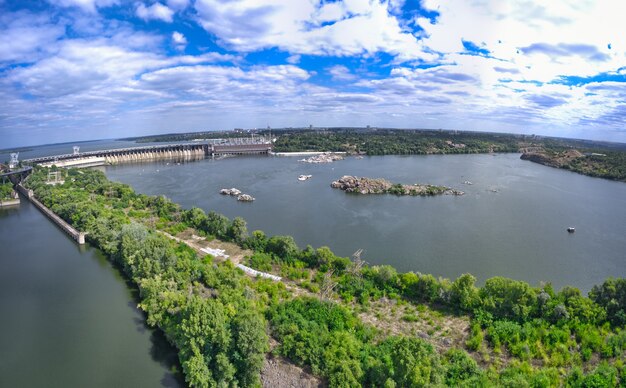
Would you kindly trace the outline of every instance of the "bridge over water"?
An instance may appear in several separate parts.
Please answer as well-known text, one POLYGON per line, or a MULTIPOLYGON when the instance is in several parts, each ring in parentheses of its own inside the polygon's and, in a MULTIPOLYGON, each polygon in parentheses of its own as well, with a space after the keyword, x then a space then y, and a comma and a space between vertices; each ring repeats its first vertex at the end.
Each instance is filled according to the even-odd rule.
POLYGON ((76 152, 69 154, 55 155, 26 159, 21 162, 28 165, 41 164, 47 166, 56 165, 60 167, 67 167, 78 166, 85 167, 109 164, 115 164, 133 161, 171 159, 199 159, 216 156, 225 155, 260 154, 267 154, 271 153, 273 146, 272 142, 262 138, 237 138, 225 140, 219 143, 211 142, 203 142, 168 144, 124 148, 82 152, 76 152))
POLYGON ((32 166, 25 166, 23 168, 2 173, 0 173, 0 182, 5 183, 7 180, 14 184, 18 184, 30 174, 32 170, 32 166))

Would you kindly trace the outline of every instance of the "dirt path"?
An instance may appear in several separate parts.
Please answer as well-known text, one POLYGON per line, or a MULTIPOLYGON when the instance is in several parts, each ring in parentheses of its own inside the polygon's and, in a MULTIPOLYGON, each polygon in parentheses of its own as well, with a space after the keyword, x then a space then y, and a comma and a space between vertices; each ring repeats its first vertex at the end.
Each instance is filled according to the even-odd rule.
MULTIPOLYGON (((399 302, 392 299, 383 298, 372 302, 367 308, 357 305, 347 305, 360 319, 363 323, 379 330, 381 338, 393 335, 417 336, 432 344, 438 351, 443 352, 453 347, 463 348, 469 334, 469 318, 456 316, 435 310, 425 305, 418 305, 406 302, 399 302)), ((264 387, 301 387, 305 388, 325 386, 323 381, 283 358, 269 353, 266 358, 261 374, 262 383, 264 387)), ((243 249, 236 244, 221 241, 216 239, 208 241, 203 237, 196 235, 191 228, 175 236, 163 232, 159 232, 174 240, 187 244, 201 256, 207 255, 206 249, 223 251, 226 257, 214 256, 217 261, 231 260, 235 265, 245 263, 245 258, 253 255, 252 251, 243 249)), ((303 296, 322 299, 320 293, 314 293, 300 286, 294 281, 283 279, 281 281, 294 297, 299 297, 303 296)), ((277 343, 271 338, 272 349, 277 343)), ((333 301, 342 304, 340 300, 333 301)), ((476 358, 479 354, 473 354, 476 358)))
POLYGON ((245 257, 253 254, 254 253, 250 250, 243 249, 236 244, 222 241, 215 239, 209 241, 204 237, 196 235, 192 229, 188 229, 175 236, 162 231, 158 231, 169 238, 186 244, 197 252, 200 257, 202 257, 208 254, 204 249, 222 251, 224 252, 224 256, 216 254, 212 255, 218 261, 223 261, 229 258, 234 265, 243 264, 245 257))
POLYGON ((315 388, 328 386, 323 381, 290 362, 279 356, 275 356, 270 353, 266 358, 261 373, 261 382, 264 388, 315 388))

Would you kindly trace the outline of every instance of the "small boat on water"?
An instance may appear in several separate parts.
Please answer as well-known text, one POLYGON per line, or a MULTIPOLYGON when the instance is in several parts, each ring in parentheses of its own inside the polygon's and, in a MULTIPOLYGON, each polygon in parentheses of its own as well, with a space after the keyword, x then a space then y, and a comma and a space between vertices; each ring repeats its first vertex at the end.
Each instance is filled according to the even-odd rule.
POLYGON ((575 228, 573 227, 568 227, 567 230, 569 233, 573 233, 575 232, 575 228))
POLYGON ((299 181, 305 181, 311 178, 313 176, 311 175, 300 175, 298 178, 299 181))

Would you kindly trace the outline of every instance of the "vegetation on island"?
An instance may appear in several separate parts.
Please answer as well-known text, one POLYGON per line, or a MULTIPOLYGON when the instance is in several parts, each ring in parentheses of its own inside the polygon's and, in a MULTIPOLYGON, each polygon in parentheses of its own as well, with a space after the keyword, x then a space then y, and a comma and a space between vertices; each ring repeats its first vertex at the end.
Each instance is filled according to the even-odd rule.
POLYGON ((343 190, 348 193, 365 194, 391 194, 399 196, 432 196, 444 194, 459 195, 464 195, 462 191, 457 190, 444 186, 416 184, 411 185, 395 183, 395 184, 381 178, 371 178, 348 176, 344 176, 339 179, 331 183, 331 187, 343 190))
POLYGON ((127 185, 112 182, 96 170, 62 170, 65 182, 56 186, 46 185, 47 169, 37 167, 26 183, 46 206, 77 228, 85 232, 90 243, 100 248, 139 290, 140 304, 150 325, 159 327, 179 352, 179 359, 188 384, 196 387, 233 386, 257 386, 265 354, 269 351, 269 335, 278 342, 275 352, 325 378, 330 386, 406 387, 419 386, 626 387, 626 279, 608 279, 585 296, 576 288, 566 287, 557 292, 549 283, 534 287, 524 282, 500 277, 490 278, 479 288, 473 275, 465 274, 453 281, 419 273, 399 273, 391 266, 365 266, 360 260, 337 257, 328 247, 300 249, 290 236, 267 236, 259 230, 249 234, 244 220, 194 208, 186 210, 164 197, 137 194, 127 185), (283 282, 247 277, 229 261, 216 260, 168 237, 190 230, 206 238, 233 242, 252 252, 246 265, 285 277, 283 282), (381 322, 396 323, 395 330, 387 330, 381 322), (457 329, 447 322, 459 322, 457 329))

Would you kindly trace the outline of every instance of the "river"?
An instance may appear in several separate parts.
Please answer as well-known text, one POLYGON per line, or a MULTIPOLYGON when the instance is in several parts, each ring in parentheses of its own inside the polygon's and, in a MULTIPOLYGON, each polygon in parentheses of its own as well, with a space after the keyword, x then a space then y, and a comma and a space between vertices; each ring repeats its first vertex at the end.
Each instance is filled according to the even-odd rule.
MULTIPOLYGON (((239 157, 183 163, 152 162, 103 167, 110 179, 130 184, 140 193, 166 195, 187 208, 193 206, 247 219, 249 230, 260 229, 269 234, 291 234, 302 247, 327 245, 339 255, 346 256, 361 248, 365 250, 363 257, 369 264, 389 264, 401 271, 416 271, 452 278, 469 271, 483 283, 487 278, 498 275, 524 280, 534 285, 549 280, 557 289, 570 284, 586 291, 609 276, 626 277, 626 184, 597 179, 520 160, 518 154, 493 155, 415 156, 391 156, 352 158, 330 164, 311 165, 298 162, 299 157, 239 157), (399 183, 426 183, 451 186, 467 192, 464 196, 412 197, 350 195, 330 187, 330 182, 344 175, 383 177, 399 183), (254 203, 243 203, 217 193, 225 187, 236 187, 257 198, 254 203), (299 174, 310 174, 314 177, 304 183, 297 180, 299 174), (566 233, 569 226, 577 227, 575 234, 566 233)), ((170 372, 177 365, 175 352, 157 331, 145 327, 143 315, 137 310, 133 291, 97 249, 79 247, 24 199, 20 207, 0 211, 0 386, 184 386, 180 374, 170 372)), ((20 154, 20 158, 71 151, 71 144, 35 147, 20 154)), ((81 150, 133 145, 125 142, 107 141, 81 144, 81 150)))
POLYGON ((19 207, 0 210, 0 387, 175 387, 185 385, 179 373, 171 373, 173 366, 179 370, 176 351, 166 341, 159 331, 146 327, 144 316, 136 307, 134 292, 98 250, 88 247, 80 247, 24 198, 19 207))
POLYGON ((371 264, 389 264, 401 271, 416 271, 452 278, 467 272, 474 274, 481 283, 492 276, 504 276, 532 283, 551 282, 557 289, 570 284, 586 291, 610 276, 626 276, 626 184, 589 177, 520 160, 518 154, 483 155, 377 156, 360 159, 350 158, 330 164, 309 164, 298 162, 299 157, 237 157, 180 164, 163 162, 109 166, 105 170, 110 179, 130 184, 140 193, 166 195, 187 208, 194 206, 223 213, 229 217, 241 216, 247 221, 249 230, 261 229, 269 235, 282 234, 292 235, 301 247, 326 245, 339 255, 348 256, 360 248, 365 249, 364 259, 371 264), (330 183, 343 175, 382 177, 398 183, 427 183, 454 187, 466 192, 464 196, 412 197, 350 195, 329 187, 330 183), (219 189, 235 187, 257 198, 253 203, 239 203, 232 197, 218 195, 219 189), (303 183, 296 179, 301 174, 311 174, 313 178, 303 183), (577 229, 573 235, 565 231, 570 225, 577 229))

